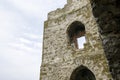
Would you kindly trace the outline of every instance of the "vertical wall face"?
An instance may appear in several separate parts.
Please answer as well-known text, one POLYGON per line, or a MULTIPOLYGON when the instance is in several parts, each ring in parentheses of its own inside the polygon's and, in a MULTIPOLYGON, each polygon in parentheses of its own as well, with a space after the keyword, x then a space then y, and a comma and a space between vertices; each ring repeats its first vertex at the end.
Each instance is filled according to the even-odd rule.
POLYGON ((97 18, 97 22, 99 25, 99 31, 101 35, 100 35, 102 40, 104 49, 107 59, 109 62, 110 72, 111 72, 114 79, 115 80, 120 80, 120 0, 92 0, 91 2, 93 9, 93 13, 96 18, 97 18))
MULTIPOLYGON (((43 52, 41 70, 40 80, 71 80, 72 72, 79 80, 79 77, 77 77, 77 74, 80 75, 84 75, 83 71, 84 71, 83 69, 81 73, 81 70, 79 71, 80 73, 74 73, 74 70, 82 65, 83 66, 85 67, 85 71, 88 75, 89 74, 93 76, 88 76, 94 80, 110 80, 111 78, 111 74, 110 76, 109 69, 107 63, 106 56, 105 58, 104 53, 100 37, 99 38, 98 25, 94 17, 92 14, 91 4, 90 4, 89 0, 70 0, 73 2, 71 3, 67 2, 69 3, 62 9, 58 9, 55 11, 50 12, 48 15, 48 19, 45 23, 44 32, 43 52), (83 24, 85 28, 86 29, 82 31, 85 31, 86 42, 83 49, 79 49, 75 48, 70 45, 69 46, 70 40, 68 36, 68 29, 72 23, 76 22, 75 21, 79 22, 83 24)), ((75 30, 73 31, 77 31, 79 30, 75 30)), ((84 80, 86 78, 85 76, 84 80)))

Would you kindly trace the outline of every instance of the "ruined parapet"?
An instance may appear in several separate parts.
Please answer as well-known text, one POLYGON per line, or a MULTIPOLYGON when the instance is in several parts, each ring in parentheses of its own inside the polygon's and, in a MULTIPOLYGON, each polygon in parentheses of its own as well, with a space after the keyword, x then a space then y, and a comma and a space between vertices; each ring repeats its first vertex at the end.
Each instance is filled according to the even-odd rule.
POLYGON ((89 77, 89 79, 96 80, 112 80, 112 78, 109 71, 109 68, 107 60, 105 56, 104 50, 102 44, 101 38, 100 38, 98 29, 98 25, 96 22, 96 18, 93 16, 92 11, 91 4, 89 0, 68 0, 68 2, 63 9, 58 9, 49 13, 48 15, 48 19, 45 23, 44 30, 43 49, 42 63, 41 68, 40 80, 71 80, 86 79, 86 77, 89 77), (78 49, 75 45, 77 44, 74 40, 79 37, 82 37, 80 36, 85 36, 86 40, 86 43, 84 43, 84 48, 80 49, 78 49), (78 36, 79 33, 82 34, 78 36), (85 77, 81 76, 84 75, 85 77), (75 36, 76 34, 77 36, 77 37, 75 36), (77 77, 80 76, 82 77, 77 77))
POLYGON ((48 14, 48 20, 53 19, 55 19, 62 16, 71 12, 73 12, 87 5, 88 3, 88 1, 86 0, 77 0, 73 1, 71 0, 69 3, 69 0, 68 0, 68 4, 65 5, 64 8, 61 9, 59 8, 56 10, 49 13, 48 14))

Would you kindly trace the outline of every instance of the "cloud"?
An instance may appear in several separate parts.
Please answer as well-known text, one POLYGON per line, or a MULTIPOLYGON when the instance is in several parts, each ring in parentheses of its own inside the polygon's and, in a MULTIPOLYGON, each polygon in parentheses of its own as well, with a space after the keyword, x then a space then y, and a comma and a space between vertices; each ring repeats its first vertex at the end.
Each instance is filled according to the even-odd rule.
POLYGON ((14 20, 15 22, 14 17, 16 16, 12 16, 14 15, 10 12, 6 10, 0 8, 0 12, 1 10, 0 15, 0 29, 1 27, 0 32, 1 33, 0 36, 1 37, 0 42, 1 42, 8 39, 11 35, 10 35, 13 30, 14 32, 15 28, 14 25, 15 27, 14 20))
POLYGON ((12 38, 19 33, 20 33, 20 30, 27 25, 26 24, 27 20, 26 22, 22 16, 21 18, 21 15, 8 9, 7 9, 1 5, 0 6, 0 12, 1 10, 0 15, 0 29, 1 27, 0 32, 1 33, 0 36, 1 37, 0 42, 12 41, 13 39, 12 38))
POLYGON ((0 0, 0 41, 0 80, 39 80, 39 73, 41 60, 42 50, 42 43, 43 23, 46 18, 48 12, 52 10, 56 9, 56 7, 63 7, 63 4, 65 4, 65 0, 61 1, 62 0, 0 0))
POLYGON ((1 70, 0 75, 0 79, 3 80, 12 80, 10 79, 15 80, 38 80, 39 78, 39 68, 40 64, 38 64, 39 62, 40 57, 39 56, 31 55, 26 54, 24 51, 12 49, 8 49, 8 50, 4 52, 5 53, 0 56, 0 60, 1 60, 5 63, 1 64, 0 68, 1 68, 0 72, 1 70), (3 79, 1 79, 2 78, 3 76, 3 79))
MULTIPOLYGON (((35 25, 31 25, 31 23, 28 16, 21 14, 23 13, 18 13, 19 9, 16 8, 16 10, 11 9, 10 5, 12 4, 6 5, 10 7, 4 7, 4 4, 0 5, 0 29, 1 27, 0 32, 1 33, 0 36, 0 55, 0 80, 38 80, 39 78, 39 71, 40 63, 41 47, 42 45, 39 46, 35 44, 40 44, 41 42, 39 39, 39 42, 38 43, 38 36, 29 37, 32 39, 27 38, 28 36, 23 34, 23 33, 27 33, 27 34, 31 33, 31 35, 34 34, 34 31, 32 31, 32 34, 30 30, 38 29, 39 25, 34 26, 37 28, 32 27, 35 25), (30 29, 27 28, 29 27, 30 29), (33 39, 35 40, 32 40, 33 39)), ((40 33, 36 35, 39 35, 43 33, 40 33)))
POLYGON ((32 14, 32 16, 44 19, 46 19, 47 13, 51 11, 51 10, 55 10, 57 6, 58 7, 60 7, 58 8, 65 6, 63 4, 67 3, 66 2, 66 0, 60 1, 62 0, 56 0, 58 1, 54 0, 7 0, 7 2, 8 2, 13 5, 15 5, 13 6, 17 8, 26 14, 27 15, 31 16, 32 14))
POLYGON ((10 46, 17 50, 21 50, 27 53, 33 53, 31 54, 35 53, 39 53, 40 54, 41 53, 42 43, 40 42, 34 41, 24 40, 24 41, 23 43, 23 39, 21 42, 17 43, 13 42, 15 43, 10 43, 10 46), (26 43, 26 41, 27 41, 27 42, 26 43))
POLYGON ((42 39, 43 37, 43 35, 34 34, 30 33, 23 33, 24 35, 31 39, 42 39))
POLYGON ((19 42, 30 44, 32 41, 29 40, 22 37, 23 38, 18 39, 21 41, 19 42))
POLYGON ((8 0, 9 4, 10 3, 20 10, 21 10, 27 14, 34 16, 35 16, 35 14, 38 18, 38 13, 41 11, 39 11, 40 7, 40 1, 38 0, 8 0), (37 14, 37 15, 36 15, 36 14, 37 14))

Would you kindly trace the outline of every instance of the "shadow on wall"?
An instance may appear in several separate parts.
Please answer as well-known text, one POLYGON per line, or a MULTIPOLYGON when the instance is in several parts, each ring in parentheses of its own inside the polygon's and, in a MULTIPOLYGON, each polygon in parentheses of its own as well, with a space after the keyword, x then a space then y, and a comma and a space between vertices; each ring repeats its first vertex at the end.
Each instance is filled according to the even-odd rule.
POLYGON ((120 0, 91 0, 92 10, 94 16, 97 20, 97 22, 99 26, 99 28, 100 36, 102 40, 105 53, 106 56, 109 63, 109 65, 110 71, 112 75, 114 80, 120 80, 120 0))

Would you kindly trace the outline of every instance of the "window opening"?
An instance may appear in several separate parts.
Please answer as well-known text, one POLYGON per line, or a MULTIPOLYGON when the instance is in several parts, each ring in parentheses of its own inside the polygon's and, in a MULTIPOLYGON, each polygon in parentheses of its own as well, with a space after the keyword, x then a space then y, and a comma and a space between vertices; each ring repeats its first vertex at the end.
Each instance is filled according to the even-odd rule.
POLYGON ((80 49, 81 47, 82 49, 85 42, 85 28, 84 24, 80 23, 82 22, 76 21, 74 22, 69 26, 67 31, 69 39, 69 43, 72 47, 80 49))
POLYGON ((78 46, 79 50, 81 48, 84 48, 84 45, 82 44, 86 43, 85 36, 81 36, 83 37, 77 38, 78 46))
POLYGON ((92 71, 91 71, 87 68, 83 66, 79 66, 81 67, 76 68, 73 72, 70 78, 70 80, 96 80, 95 76, 92 71))

